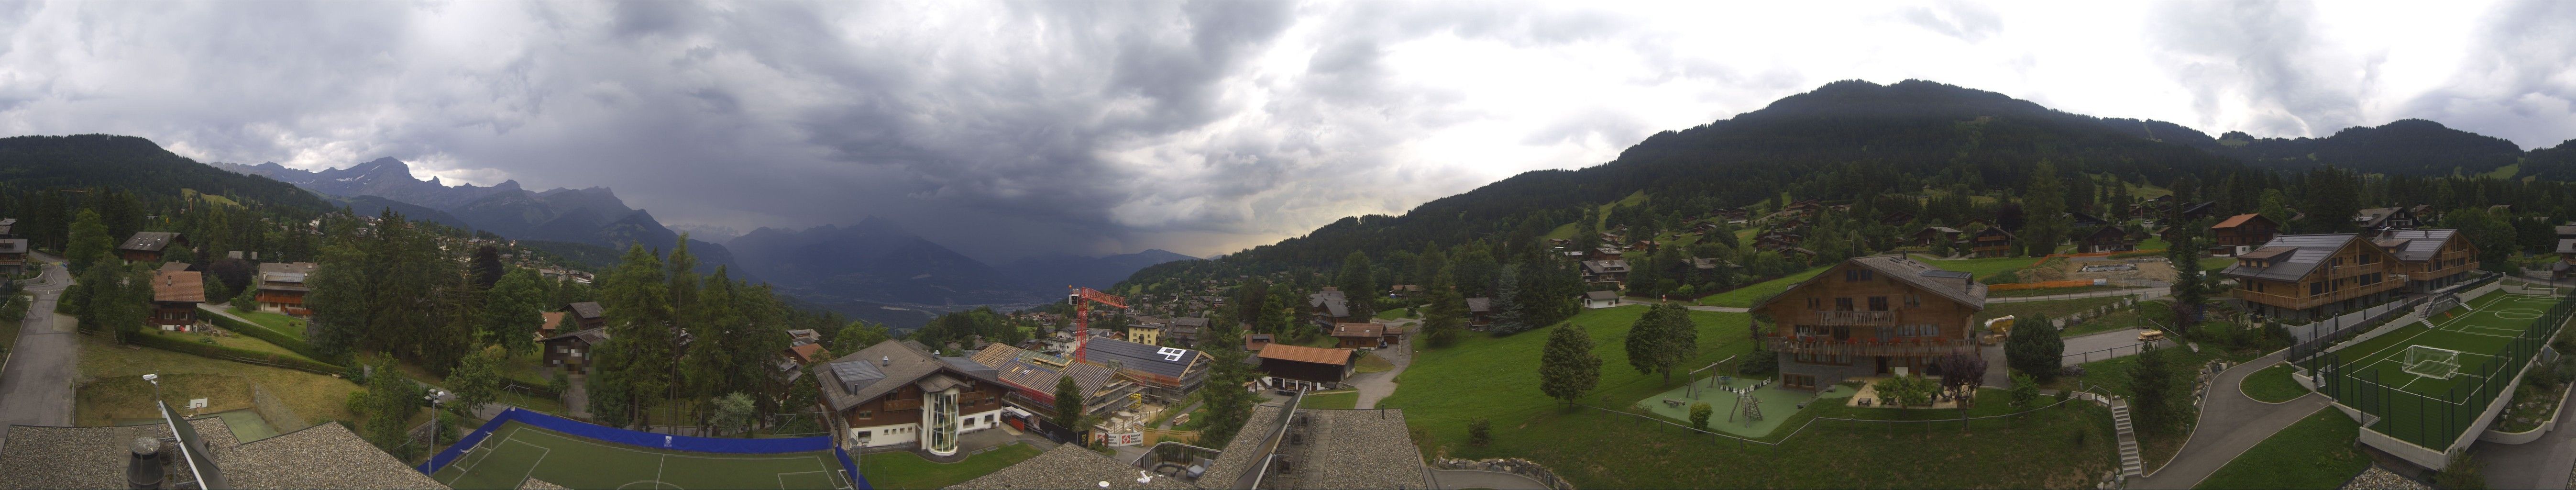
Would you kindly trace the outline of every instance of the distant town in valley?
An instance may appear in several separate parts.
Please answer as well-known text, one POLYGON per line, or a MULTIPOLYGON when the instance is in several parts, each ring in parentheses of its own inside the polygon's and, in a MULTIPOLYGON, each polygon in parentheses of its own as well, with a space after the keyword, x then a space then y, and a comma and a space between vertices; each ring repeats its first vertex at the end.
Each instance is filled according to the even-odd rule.
POLYGON ((0 81, 1 126, 0 287, 0 488, 1186 489, 2032 488, 2576 489, 2576 433, 2556 431, 2576 375, 2576 149, 2568 104, 2567 66, 2575 4, 2506 4, 2426 21, 2465 45, 2395 51, 2340 37, 2357 15, 2336 5, 2148 4, 2143 27, 2064 48, 2088 53, 2089 83, 2144 87, 2116 104, 2069 86, 2028 26, 2053 14, 1955 2, 1842 14, 1882 32, 1824 50, 1783 40, 1769 62, 1705 58, 1659 45, 1743 51, 1692 32, 1728 30, 1743 6, 1670 13, 1566 4, 1210 3, 793 4, 656 2, 192 5, 116 30, 89 19, 138 5, 27 4, 0 45, 0 81), (102 32, 239 24, 266 37, 279 19, 303 25, 258 42, 216 36, 224 64, 171 61, 206 53, 102 32), (2216 80, 2306 63, 2367 74, 2361 83, 2308 77, 2242 88, 2216 80), (2461 79, 2399 102, 2429 79, 2380 80, 2456 48, 2461 79), (2234 32, 2315 33, 2372 59, 2360 68, 2329 63, 2344 53, 2234 32), (1560 91, 1571 109, 1514 101, 1525 85, 1560 91), (129 86, 135 64, 164 64, 160 86, 129 86), (2098 45, 2137 36, 2146 61, 2098 45), (2369 85, 2350 101, 2306 86, 2369 85), (2155 106, 2171 122, 2098 109, 2155 106), (371 110, 280 109, 355 100, 371 110), (2234 90, 2299 100, 2246 104, 2234 90))

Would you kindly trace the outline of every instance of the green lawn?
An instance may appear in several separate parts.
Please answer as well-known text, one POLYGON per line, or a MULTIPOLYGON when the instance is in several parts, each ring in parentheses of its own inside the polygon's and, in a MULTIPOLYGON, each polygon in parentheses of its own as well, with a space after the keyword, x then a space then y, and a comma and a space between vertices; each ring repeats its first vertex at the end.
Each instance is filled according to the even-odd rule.
POLYGON ((1566 223, 1553 229, 1540 237, 1543 239, 1569 239, 1573 238, 1578 223, 1566 223))
POLYGON ((13 348, 16 339, 20 331, 21 319, 0 319, 0 352, 7 352, 9 348, 13 348))
POLYGON ((2028 257, 2011 257, 1944 260, 1934 259, 1929 256, 1918 255, 1911 257, 1916 261, 1931 265, 1938 268, 1955 271, 1968 272, 1980 279, 2002 273, 2017 271, 2032 266, 2043 259, 2028 257))
POLYGON ((2099 297, 2061 300, 2003 303, 1990 303, 1981 311, 1973 317, 1973 321, 1980 325, 1991 319, 2009 315, 2024 319, 2030 318, 2034 315, 2044 315, 2052 319, 2064 318, 2074 313, 2088 311, 2117 302, 2126 298, 2114 297, 2099 297))
POLYGON ((1697 303, 1702 305, 1746 308, 1781 293, 1792 285, 1810 279, 1831 266, 1820 266, 1798 273, 1746 286, 1733 290, 1701 298, 1697 303))
POLYGON ((973 455, 959 463, 937 463, 926 460, 911 452, 901 451, 865 454, 860 462, 862 475, 874 489, 931 489, 942 488, 986 475, 1035 456, 1044 450, 1021 443, 1015 443, 987 452, 973 455))
POLYGON ((143 374, 159 374, 163 398, 182 404, 193 398, 209 398, 208 412, 251 408, 251 386, 262 386, 308 423, 330 420, 360 422, 359 415, 346 410, 348 394, 361 388, 345 379, 285 369, 239 363, 156 349, 129 347, 92 335, 80 335, 80 375, 84 383, 77 388, 74 423, 83 426, 110 425, 114 420, 157 418, 149 402, 153 387, 139 378, 143 374))
POLYGON ((234 315, 259 325, 267 327, 271 330, 299 340, 305 340, 305 335, 302 320, 281 314, 257 311, 244 312, 240 311, 231 311, 234 315))
POLYGON ((1406 318, 1407 308, 1394 308, 1383 311, 1377 313, 1374 318, 1380 320, 1392 320, 1406 318))
POLYGON ((226 336, 219 336, 188 332, 163 331, 155 329, 148 331, 144 334, 187 342, 202 343, 206 340, 213 340, 215 345, 246 350, 266 354, 273 354, 288 358, 311 360, 310 358, 296 352, 256 338, 236 333, 226 336))
POLYGON ((2243 382, 2241 390, 2245 395, 2260 401, 2275 403, 2285 402, 2305 395, 2311 391, 2292 380, 2292 368, 2289 364, 2283 363, 2262 369, 2252 374, 2243 382))
POLYGON ((2324 408, 2275 434, 2243 453, 2201 482, 2196 488, 2215 489, 2272 488, 2287 489, 2330 489, 2339 487, 2371 465, 2370 459, 2355 448, 2359 425, 2335 408, 2324 408))
MULTIPOLYGON (((2197 409, 2188 399, 2196 381, 2191 373, 2209 360, 2221 357, 2215 348, 2197 352, 2181 347, 2157 349, 2154 355, 2160 355, 2174 371, 2168 392, 2174 403, 2176 419, 2162 426, 2138 425, 2142 457, 2150 470, 2159 468, 2179 451, 2197 420, 2197 409)), ((2139 357, 2132 355, 2114 359, 2081 364, 2086 373, 2080 379, 2089 391, 2104 392, 2124 397, 2134 397, 2134 392, 2129 387, 2139 357)), ((2066 378, 2059 378, 2057 388, 2073 388, 2066 378)))
MULTIPOLYGON (((1377 406, 1406 409, 1408 424, 1420 432, 1425 452, 1463 458, 1521 457, 1540 462, 1584 488, 1706 487, 2084 487, 2112 465, 2113 445, 2107 411, 2088 405, 2041 412, 2015 421, 1989 420, 1967 430, 1948 424, 1910 425, 1896 431, 1883 424, 1819 421, 1777 448, 1721 440, 1640 416, 1586 408, 1569 408, 1538 392, 1535 363, 1547 337, 1545 329, 1507 337, 1472 336, 1449 348, 1422 350, 1401 378, 1398 391, 1377 406), (1466 443, 1468 423, 1486 419, 1494 425, 1492 444, 1481 446, 1466 443), (1936 440, 1939 451, 1922 450, 1936 440)), ((1591 334, 1602 363, 1599 385, 1580 401, 1589 405, 1620 408, 1680 385, 1636 370, 1626 363, 1623 335, 1646 306, 1586 310, 1570 321, 1591 334)), ((1699 329, 1699 351, 1683 364, 1685 371, 1750 351, 1747 314, 1692 312, 1699 329)), ((1806 408, 1771 407, 1770 417, 1789 417, 1782 426, 1797 427, 1820 414, 1837 417, 1885 417, 1827 403, 1806 408)), ((1956 411, 1875 409, 1898 416, 1954 418, 1956 411)))
POLYGON ((1358 391, 1342 391, 1306 395, 1305 399, 1300 402, 1299 409, 1354 409, 1358 399, 1358 391))
POLYGON ((2214 273, 2236 263, 2236 259, 2232 257, 2207 257, 2199 260, 2198 263, 2203 271, 2214 273))
POLYGON ((2151 236, 2142 240, 2137 244, 2136 248, 2141 251, 2154 250, 2165 250, 2171 247, 2171 243, 2159 237, 2151 236))

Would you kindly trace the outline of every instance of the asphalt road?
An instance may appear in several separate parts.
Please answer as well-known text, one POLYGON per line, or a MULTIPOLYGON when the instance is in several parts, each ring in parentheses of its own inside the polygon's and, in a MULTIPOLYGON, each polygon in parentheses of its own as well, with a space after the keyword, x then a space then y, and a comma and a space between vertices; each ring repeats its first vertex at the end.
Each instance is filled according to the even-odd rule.
POLYGON ((6 425, 71 426, 74 391, 72 384, 77 377, 78 339, 73 325, 56 321, 55 304, 64 288, 73 282, 61 265, 49 263, 35 283, 26 288, 36 296, 28 311, 5 367, 0 367, 0 448, 6 448, 6 425))

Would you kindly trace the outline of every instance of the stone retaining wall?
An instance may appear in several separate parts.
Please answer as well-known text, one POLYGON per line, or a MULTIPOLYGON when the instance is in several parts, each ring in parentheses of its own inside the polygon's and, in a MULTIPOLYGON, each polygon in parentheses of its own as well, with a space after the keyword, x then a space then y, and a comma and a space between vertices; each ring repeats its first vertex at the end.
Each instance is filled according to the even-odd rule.
POLYGON ((1471 470, 1509 473, 1530 478, 1560 490, 1576 490, 1575 486, 1555 475, 1552 471, 1537 463, 1519 458, 1460 459, 1450 458, 1437 458, 1432 461, 1432 468, 1442 470, 1471 470))

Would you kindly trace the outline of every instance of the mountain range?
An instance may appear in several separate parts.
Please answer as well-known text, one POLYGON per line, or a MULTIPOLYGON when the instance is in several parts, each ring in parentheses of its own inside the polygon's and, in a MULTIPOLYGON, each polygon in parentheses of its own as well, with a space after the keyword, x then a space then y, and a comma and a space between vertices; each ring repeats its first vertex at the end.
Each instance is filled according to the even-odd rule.
MULTIPOLYGON (((2415 119, 2345 129, 2323 138, 2257 138, 2235 131, 2217 137, 2166 121, 2093 117, 2059 111, 1997 93, 1920 80, 1885 84, 1854 80, 1835 82, 1775 101, 1766 107, 1691 128, 1659 132, 1627 149, 1611 162, 1579 169, 1529 171, 1459 194, 1432 200, 1398 216, 1347 217, 1303 235, 1217 258, 1256 270, 1334 266, 1354 250, 1372 256, 1463 243, 1494 234, 1528 239, 1571 220, 1563 210, 1592 207, 1642 192, 1656 200, 1687 200, 1700 210, 1747 205, 1788 195, 1803 199, 1845 200, 1916 189, 1933 179, 1962 183, 1977 191, 2021 188, 2039 161, 2053 162, 2062 176, 2072 172, 2115 175, 2165 184, 2187 174, 2208 185, 2269 171, 2303 171, 2328 164, 2366 174, 2421 176, 2482 175, 2495 177, 2576 180, 2576 140, 2525 152, 2509 141, 2415 119)), ((1190 265, 1170 264, 1141 270, 1131 283, 1189 274, 1190 265)))
MULTIPOLYGON (((721 243, 690 238, 690 247, 704 269, 727 265, 734 277, 761 279, 802 300, 899 327, 917 326, 930 318, 909 306, 935 309, 1051 301, 1069 284, 1103 288, 1148 265, 1193 258, 1160 250, 1103 257, 1057 256, 1025 258, 997 268, 921 237, 889 221, 872 217, 847 226, 827 225, 800 230, 761 228, 736 236, 714 235, 721 243)), ((631 207, 606 187, 528 191, 514 180, 491 186, 448 185, 436 178, 420 181, 400 159, 382 158, 347 167, 312 171, 293 169, 272 162, 255 165, 216 163, 215 167, 290 183, 365 214, 390 209, 412 218, 495 233, 577 260, 603 265, 628 244, 639 242, 658 249, 677 242, 678 233, 660 223, 649 212, 631 207)))

